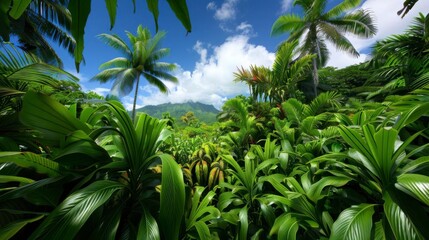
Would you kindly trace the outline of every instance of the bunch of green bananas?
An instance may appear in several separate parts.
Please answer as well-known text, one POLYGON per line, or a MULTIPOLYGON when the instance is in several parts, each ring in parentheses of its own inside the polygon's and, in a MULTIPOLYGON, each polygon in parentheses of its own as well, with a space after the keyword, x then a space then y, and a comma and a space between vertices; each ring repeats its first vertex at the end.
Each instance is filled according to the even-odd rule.
POLYGON ((221 158, 217 155, 218 153, 215 145, 211 143, 205 143, 201 148, 193 153, 193 160, 191 164, 183 168, 183 170, 186 181, 192 185, 204 186, 208 186, 209 189, 211 189, 215 186, 224 181, 224 163, 221 158))
POLYGON ((223 182, 224 182, 224 162, 219 157, 217 160, 212 163, 210 167, 211 169, 209 175, 208 184, 208 188, 211 189, 215 186, 223 182))

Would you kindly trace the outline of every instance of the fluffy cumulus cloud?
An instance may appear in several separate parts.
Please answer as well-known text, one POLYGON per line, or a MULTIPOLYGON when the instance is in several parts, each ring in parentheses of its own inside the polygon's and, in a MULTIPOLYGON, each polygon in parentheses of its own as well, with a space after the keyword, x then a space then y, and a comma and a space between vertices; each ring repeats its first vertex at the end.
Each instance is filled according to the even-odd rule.
MULTIPOLYGON (((226 99, 241 94, 248 94, 248 89, 247 85, 233 81, 234 77, 233 72, 236 72, 238 67, 242 66, 247 68, 252 64, 267 66, 271 66, 275 58, 275 54, 268 51, 265 47, 249 43, 249 35, 241 34, 227 38, 224 43, 218 46, 213 47, 198 41, 194 46, 194 50, 200 55, 200 59, 196 64, 194 70, 190 71, 182 69, 177 70, 176 76, 179 80, 179 84, 175 85, 167 83, 170 90, 168 95, 160 93, 155 87, 148 85, 140 88, 143 94, 139 96, 138 103, 142 105, 153 105, 170 102, 174 103, 178 103, 190 101, 197 101, 208 104, 212 104, 219 109, 226 99)), ((132 108, 131 99, 123 99, 128 110, 132 108)))
POLYGON ((239 0, 225 0, 219 8, 215 2, 211 2, 207 5, 207 9, 212 10, 215 12, 214 17, 216 19, 222 21, 230 20, 235 18, 236 16, 236 6, 239 0))
POLYGON ((367 0, 362 4, 361 8, 372 11, 371 12, 378 30, 376 35, 369 39, 362 39, 351 36, 347 37, 355 47, 362 55, 358 58, 354 58, 343 52, 337 51, 334 46, 329 45, 329 49, 331 53, 328 65, 340 68, 359 63, 364 61, 370 57, 367 53, 377 40, 381 40, 392 34, 400 34, 413 22, 413 18, 418 15, 418 12, 429 8, 429 1, 424 1, 422 0, 418 1, 411 11, 403 18, 400 17, 395 13, 402 8, 403 0, 382 1, 378 0, 367 0))

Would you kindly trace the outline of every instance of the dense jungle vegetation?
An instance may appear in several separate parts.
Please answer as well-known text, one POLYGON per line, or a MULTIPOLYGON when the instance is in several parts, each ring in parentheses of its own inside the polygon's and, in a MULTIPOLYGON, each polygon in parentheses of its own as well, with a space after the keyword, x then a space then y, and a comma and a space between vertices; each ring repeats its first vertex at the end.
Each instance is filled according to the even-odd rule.
MULTIPOLYGON (((191 112, 180 118, 181 126, 166 113, 161 120, 135 111, 130 114, 119 101, 106 99, 92 92, 82 92, 75 76, 61 69, 61 59, 53 52, 45 38, 49 35, 74 55, 77 67, 82 60, 84 29, 91 1, 79 0, 2 0, 0 4, 0 37, 6 42, 11 34, 18 37, 19 45, 2 43, 0 54, 0 239, 369 239, 429 239, 429 101, 429 15, 419 14, 404 33, 390 36, 374 45, 371 61, 341 69, 325 67, 328 52, 326 46, 327 41, 352 54, 358 54, 345 36, 351 34, 369 38, 377 31, 370 15, 365 10, 349 11, 359 5, 360 1, 346 0, 332 9, 325 9, 327 0, 294 0, 306 11, 303 16, 283 15, 273 24, 272 35, 292 33, 279 47, 272 67, 238 66, 234 80, 249 84, 250 96, 238 96, 226 101, 213 125, 201 124, 191 112), (27 22, 27 30, 19 29, 23 21, 27 22)), ((106 62, 95 79, 102 82, 113 81, 113 94, 138 84, 142 78, 165 92, 164 80, 178 82, 171 72, 175 65, 158 62, 169 51, 158 44, 164 33, 160 31, 153 35, 146 28, 140 27, 125 39, 107 34, 99 36, 105 43, 123 53, 122 57, 106 62)), ((192 29, 185 0, 166 0, 187 32, 192 29)), ((112 27, 115 22, 116 1, 105 0, 112 27)), ((147 0, 147 6, 158 21, 157 1, 147 0)), ((417 1, 407 0, 398 15, 406 14, 417 1)))

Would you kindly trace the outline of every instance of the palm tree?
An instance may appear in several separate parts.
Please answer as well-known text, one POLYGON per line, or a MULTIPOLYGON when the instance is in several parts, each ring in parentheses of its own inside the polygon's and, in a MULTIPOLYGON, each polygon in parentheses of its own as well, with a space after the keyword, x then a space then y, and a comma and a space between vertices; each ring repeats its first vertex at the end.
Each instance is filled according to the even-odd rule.
MULTIPOLYGON (((57 43, 72 55, 74 51, 76 43, 74 39, 70 34, 70 30, 72 19, 71 15, 67 8, 68 1, 62 0, 40 0, 36 1, 31 1, 28 6, 21 15, 16 19, 10 16, 10 34, 18 37, 18 44, 20 48, 29 53, 35 54, 45 62, 62 68, 62 61, 51 45, 50 41, 57 43)), ((8 37, 3 36, 3 40, 7 41, 8 37)))
POLYGON ((103 83, 114 79, 114 82, 111 91, 112 95, 117 96, 121 96, 129 94, 135 84, 135 90, 132 114, 132 118, 134 121, 136 103, 140 78, 142 75, 151 84, 155 85, 162 92, 167 93, 168 89, 161 79, 176 83, 178 79, 169 73, 175 69, 176 65, 169 63, 158 61, 169 53, 169 48, 160 48, 160 40, 165 36, 165 32, 159 32, 152 38, 148 29, 144 28, 140 25, 137 29, 137 35, 126 32, 132 47, 129 47, 118 35, 103 34, 99 35, 100 39, 110 46, 122 52, 123 57, 115 58, 100 65, 101 72, 92 78, 103 83))
POLYGON ((314 97, 317 96, 317 87, 319 82, 318 78, 317 69, 326 64, 329 54, 326 41, 332 43, 337 49, 342 50, 354 56, 359 56, 359 53, 344 35, 350 33, 359 37, 368 38, 376 33, 376 28, 368 11, 361 9, 348 13, 347 12, 358 6, 361 0, 345 0, 326 12, 327 0, 295 0, 293 5, 298 5, 303 8, 305 15, 301 17, 295 14, 283 15, 276 20, 272 27, 271 35, 277 35, 285 33, 291 33, 288 37, 287 42, 302 40, 300 49, 301 56, 308 54, 314 54, 317 56, 313 60, 313 91, 314 97))
POLYGON ((298 94, 298 82, 302 80, 302 75, 308 68, 314 55, 307 55, 296 59, 296 52, 298 44, 298 41, 294 41, 285 43, 278 49, 274 63, 271 69, 263 66, 257 66, 251 65, 249 70, 245 69, 242 67, 238 69, 238 72, 234 73, 235 81, 242 81, 249 85, 250 93, 255 100, 259 99, 272 102, 279 104, 283 102, 288 98, 296 98, 298 94))
POLYGON ((429 40, 426 32, 429 26, 429 15, 424 16, 421 12, 414 20, 413 24, 403 33, 390 36, 383 40, 378 42, 374 45, 373 58, 370 63, 377 71, 374 79, 381 87, 369 94, 367 98, 371 98, 379 94, 406 93, 429 85, 429 55, 427 51, 429 44, 429 40))

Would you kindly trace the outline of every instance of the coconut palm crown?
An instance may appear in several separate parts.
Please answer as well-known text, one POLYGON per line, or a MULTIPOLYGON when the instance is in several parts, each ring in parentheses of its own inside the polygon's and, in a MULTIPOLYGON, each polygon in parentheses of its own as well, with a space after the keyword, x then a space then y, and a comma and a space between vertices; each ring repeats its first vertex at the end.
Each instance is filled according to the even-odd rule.
POLYGON ((326 41, 330 42, 338 49, 346 52, 358 58, 359 53, 345 36, 345 34, 350 34, 364 38, 368 38, 376 34, 376 29, 371 16, 368 11, 361 9, 350 11, 359 6, 361 0, 345 0, 332 8, 326 11, 329 0, 294 0, 294 6, 298 5, 303 8, 304 15, 302 16, 291 14, 280 16, 272 26, 271 35, 279 35, 285 33, 290 33, 287 42, 300 40, 301 44, 300 48, 301 56, 308 54, 316 54, 316 58, 313 59, 313 91, 314 97, 317 96, 318 77, 317 73, 317 69, 326 64, 329 54, 326 41))
POLYGON ((160 48, 160 41, 165 36, 165 32, 159 31, 152 37, 149 30, 139 25, 136 36, 129 32, 126 32, 131 45, 127 45, 118 35, 102 34, 98 36, 104 43, 120 51, 124 56, 118 57, 101 64, 99 68, 102 71, 91 79, 97 80, 103 83, 114 80, 111 90, 111 94, 118 97, 121 97, 130 94, 135 84, 135 90, 132 114, 132 119, 135 119, 135 113, 136 103, 140 78, 142 76, 151 84, 156 86, 162 93, 167 93, 168 89, 162 80, 177 83, 177 78, 170 74, 175 69, 176 65, 171 63, 161 62, 159 60, 169 54, 169 48, 160 48))

